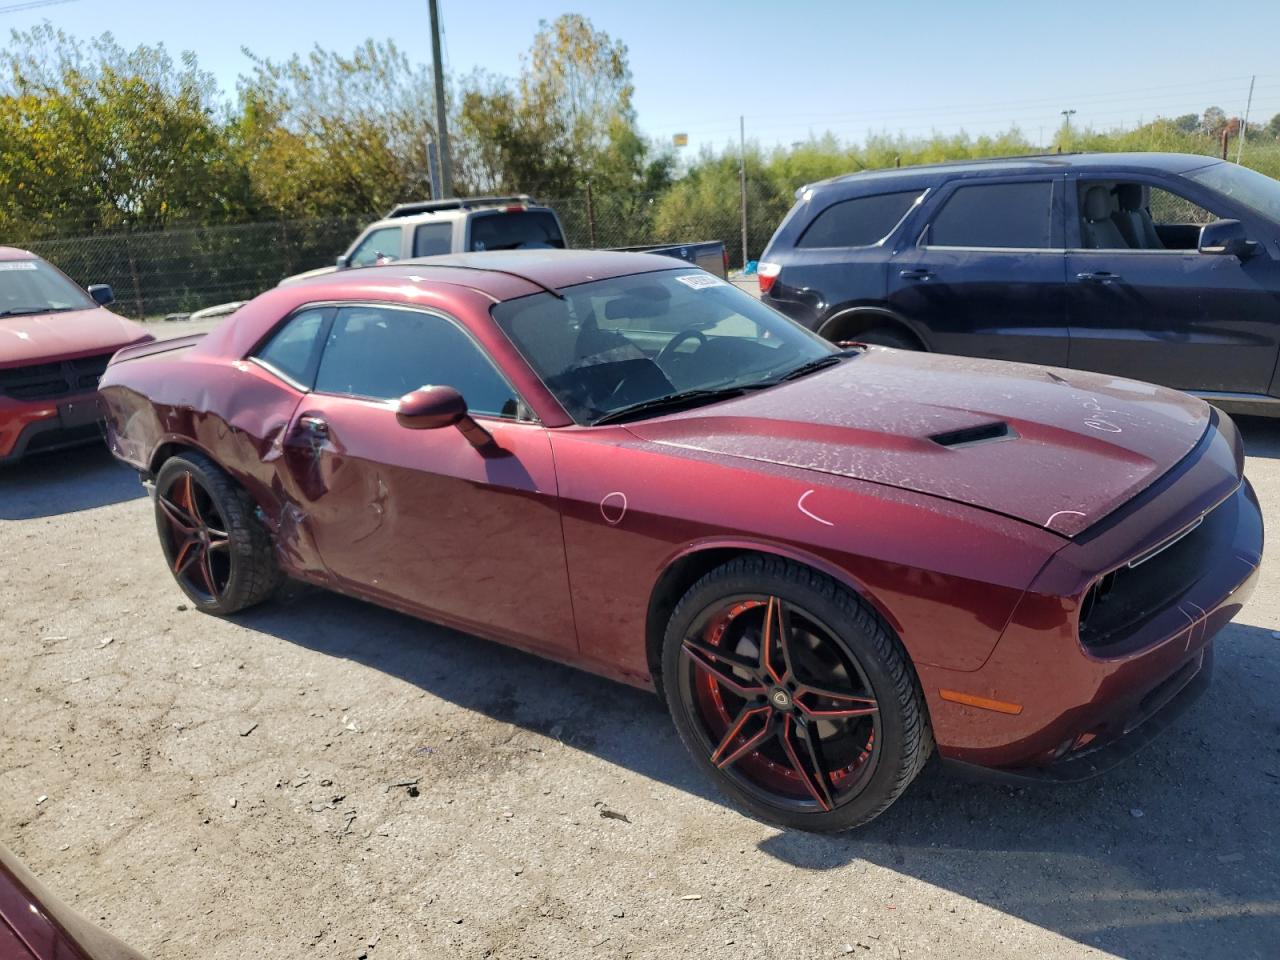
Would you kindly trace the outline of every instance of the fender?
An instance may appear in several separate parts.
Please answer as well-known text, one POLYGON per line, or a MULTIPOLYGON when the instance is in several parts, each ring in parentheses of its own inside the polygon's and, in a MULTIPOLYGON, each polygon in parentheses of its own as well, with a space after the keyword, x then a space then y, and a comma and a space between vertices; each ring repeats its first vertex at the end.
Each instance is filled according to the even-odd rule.
MULTIPOLYGON (((903 328, 917 338, 927 352, 932 350, 931 340, 925 327, 895 310, 883 305, 860 305, 852 307, 841 308, 824 320, 816 329, 819 335, 829 339, 828 331, 833 331, 845 320, 866 317, 881 317, 903 328)), ((840 339, 850 339, 848 336, 840 339)))

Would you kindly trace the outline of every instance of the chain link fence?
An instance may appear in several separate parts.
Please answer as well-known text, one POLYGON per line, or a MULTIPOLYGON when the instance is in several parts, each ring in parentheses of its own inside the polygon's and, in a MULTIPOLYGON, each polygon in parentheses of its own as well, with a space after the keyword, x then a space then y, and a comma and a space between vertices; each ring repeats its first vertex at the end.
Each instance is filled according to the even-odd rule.
MULTIPOLYGON (((377 215, 171 228, 152 232, 122 232, 29 241, 26 248, 52 262, 80 284, 105 283, 114 287, 119 312, 140 318, 192 312, 213 305, 252 298, 292 274, 330 264, 377 215)), ((603 248, 713 240, 725 242, 736 257, 740 227, 734 216, 706 216, 662 229, 657 220, 658 196, 642 194, 587 195, 542 201, 558 212, 570 248, 603 248)))

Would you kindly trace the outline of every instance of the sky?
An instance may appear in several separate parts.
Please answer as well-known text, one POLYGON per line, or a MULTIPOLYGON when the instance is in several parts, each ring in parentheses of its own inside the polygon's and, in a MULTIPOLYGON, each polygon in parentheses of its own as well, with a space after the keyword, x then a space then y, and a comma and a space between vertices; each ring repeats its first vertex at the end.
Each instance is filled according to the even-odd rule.
MULTIPOLYGON (((1274 53, 1280 30, 1280 3, 1270 0, 1207 4, 1185 0, 1077 0, 1073 4, 968 0, 906 3, 821 0, 540 0, 439 0, 447 66, 458 76, 476 67, 514 76, 540 22, 567 12, 581 13, 628 46, 639 124, 646 134, 669 143, 673 133, 688 133, 691 154, 705 144, 718 149, 737 139, 739 116, 745 116, 746 136, 769 148, 832 131, 844 140, 863 140, 869 132, 914 135, 997 132, 1017 123, 1033 142, 1047 142, 1069 108, 1077 125, 1107 129, 1221 106, 1230 117, 1244 114, 1252 74, 1257 77, 1250 120, 1265 120, 1280 112, 1280 65, 1274 53)), ((162 42, 173 52, 190 49, 230 94, 246 64, 241 47, 277 59, 318 45, 348 52, 365 37, 390 38, 425 64, 431 57, 427 0, 25 0, 0 0, 0 32, 48 21, 83 38, 110 30, 124 46, 162 42)))

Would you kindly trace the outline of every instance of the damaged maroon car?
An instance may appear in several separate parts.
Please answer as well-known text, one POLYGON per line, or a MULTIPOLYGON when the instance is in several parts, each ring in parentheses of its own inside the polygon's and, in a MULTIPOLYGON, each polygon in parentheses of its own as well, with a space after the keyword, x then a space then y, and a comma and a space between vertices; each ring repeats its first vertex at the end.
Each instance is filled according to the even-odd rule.
POLYGON ((813 830, 842 830, 872 819, 903 792, 935 749, 947 761, 1020 776, 1073 780, 1109 768, 1164 726, 1209 683, 1214 635, 1245 603, 1261 559, 1263 526, 1233 422, 1201 401, 1166 389, 1102 375, 827 343, 722 280, 656 256, 557 251, 431 258, 319 278, 264 293, 209 335, 123 350, 102 380, 112 451, 152 482, 160 545, 179 585, 202 611, 226 615, 266 599, 285 574, 660 692, 697 763, 737 802, 761 818, 813 830))

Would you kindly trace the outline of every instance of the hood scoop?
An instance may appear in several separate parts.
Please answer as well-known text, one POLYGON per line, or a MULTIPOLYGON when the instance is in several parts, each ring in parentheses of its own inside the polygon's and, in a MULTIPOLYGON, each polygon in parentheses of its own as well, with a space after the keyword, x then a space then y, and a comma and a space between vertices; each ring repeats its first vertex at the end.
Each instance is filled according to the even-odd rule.
POLYGON ((932 435, 928 439, 941 446, 955 449, 1019 438, 1017 433, 1007 422, 999 421, 992 423, 963 428, 932 435))

